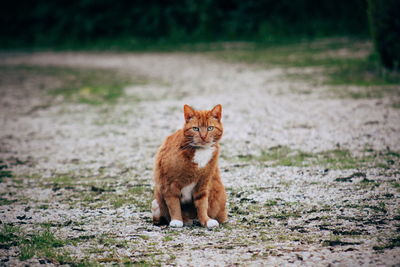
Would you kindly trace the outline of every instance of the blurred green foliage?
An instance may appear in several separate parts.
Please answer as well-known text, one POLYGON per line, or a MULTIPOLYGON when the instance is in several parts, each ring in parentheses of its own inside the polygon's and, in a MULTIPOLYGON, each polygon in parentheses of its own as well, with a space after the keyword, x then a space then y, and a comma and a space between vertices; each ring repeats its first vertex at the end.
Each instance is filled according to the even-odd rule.
MULTIPOLYGON (((373 97, 381 97, 388 94, 393 95, 399 95, 400 76, 399 72, 387 70, 381 66, 377 54, 373 52, 371 45, 363 39, 349 38, 329 38, 310 41, 273 45, 258 44, 239 47, 231 49, 223 49, 207 52, 208 55, 230 62, 243 62, 249 64, 255 64, 267 68, 277 66, 288 68, 317 67, 322 70, 326 77, 323 82, 330 85, 354 85, 367 87, 374 86, 378 86, 379 90, 372 87, 368 90, 361 92, 352 92, 354 98, 373 97)), ((304 78, 308 80, 314 80, 315 73, 306 73, 288 75, 294 78, 304 78)))
POLYGON ((120 46, 127 48, 135 48, 143 44, 150 45, 157 43, 239 40, 271 41, 284 38, 308 38, 348 34, 364 35, 368 33, 366 10, 366 2, 362 0, 283 0, 279 1, 271 0, 209 0, 201 1, 191 0, 179 1, 141 0, 129 1, 91 0, 49 1, 43 0, 29 1, 18 0, 4 2, 0 11, 0 47, 5 48, 50 46, 83 47, 101 42, 105 47, 120 46))
POLYGON ((400 69, 400 0, 368 0, 368 10, 371 32, 375 45, 375 47, 380 57, 382 64, 386 67, 392 69, 400 69))

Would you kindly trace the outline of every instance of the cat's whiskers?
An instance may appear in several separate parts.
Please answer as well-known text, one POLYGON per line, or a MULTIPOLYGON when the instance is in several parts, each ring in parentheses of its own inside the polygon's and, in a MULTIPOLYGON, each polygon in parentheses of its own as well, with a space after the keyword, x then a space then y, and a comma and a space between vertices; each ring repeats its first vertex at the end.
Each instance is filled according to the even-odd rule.
POLYGON ((201 144, 195 144, 191 145, 193 146, 193 148, 199 149, 197 148, 203 149, 205 148, 209 148, 215 145, 215 142, 209 142, 211 143, 207 143, 203 145, 201 144))
POLYGON ((191 142, 187 143, 183 143, 185 144, 181 145, 180 149, 183 150, 190 148, 194 147, 193 146, 193 143, 191 142))

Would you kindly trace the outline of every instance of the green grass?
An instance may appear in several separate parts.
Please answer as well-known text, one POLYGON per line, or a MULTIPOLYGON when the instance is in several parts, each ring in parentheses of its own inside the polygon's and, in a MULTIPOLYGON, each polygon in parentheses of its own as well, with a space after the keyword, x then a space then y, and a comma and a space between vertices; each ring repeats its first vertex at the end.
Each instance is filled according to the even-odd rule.
POLYGON ((56 176, 53 178, 51 180, 53 187, 62 187, 71 186, 75 184, 74 178, 70 176, 66 175, 62 175, 60 176, 56 176))
POLYGON ((20 254, 19 258, 22 260, 26 260, 31 258, 35 256, 39 257, 50 258, 55 260, 61 264, 65 262, 71 261, 66 253, 60 253, 59 248, 65 246, 66 242, 62 240, 55 237, 53 233, 47 229, 42 232, 36 233, 26 239, 22 243, 20 247, 20 254))
MULTIPOLYGON (((372 54, 372 48, 368 41, 364 40, 336 39, 323 39, 318 41, 308 42, 293 43, 285 45, 277 45, 265 46, 261 45, 245 46, 240 49, 227 49, 208 53, 212 56, 226 61, 253 64, 268 68, 276 66, 283 67, 303 68, 304 67, 317 67, 322 69, 327 78, 324 83, 331 85, 383 86, 400 85, 400 72, 386 70, 380 66, 377 56, 372 54)), ((299 74, 293 75, 297 78, 301 77, 308 80, 312 80, 317 73, 299 74)), ((365 94, 358 93, 353 97, 375 97, 381 93, 379 91, 373 93, 369 92, 365 94)), ((400 89, 398 87, 389 89, 389 93, 400 95, 400 89)))
MULTIPOLYGON (((322 41, 306 42, 272 45, 255 44, 232 50, 233 49, 227 49, 211 53, 209 54, 224 60, 235 62, 240 62, 252 64, 258 64, 265 67, 279 66, 286 67, 308 67, 331 66, 336 66, 342 62, 343 60, 335 56, 326 55, 327 52, 332 51, 336 51, 345 47, 348 43, 341 40, 330 40, 326 41, 322 41)), ((355 46, 354 48, 350 50, 356 50, 355 46)))
POLYGON ((2 160, 0 160, 0 183, 2 182, 4 178, 10 178, 12 177, 12 173, 9 169, 8 171, 8 165, 2 160))
POLYGON ((17 200, 10 200, 3 198, 0 197, 0 206, 3 205, 9 205, 13 203, 19 201, 17 200))
POLYGON ((70 241, 57 238, 54 234, 48 227, 40 229, 42 230, 26 233, 19 227, 8 224, 2 224, 0 231, 0 240, 1 248, 6 249, 13 247, 19 247, 19 252, 18 256, 21 261, 27 260, 35 257, 48 260, 57 265, 61 265, 66 264, 72 266, 91 266, 90 263, 83 260, 79 260, 72 257, 67 250, 63 248, 65 245, 70 244, 70 241))
POLYGON ((280 220, 287 220, 289 218, 297 218, 301 217, 300 213, 298 212, 292 212, 282 211, 284 212, 277 213, 270 216, 270 218, 272 218, 280 220))
POLYGON ((286 146, 276 146, 278 147, 273 147, 267 150, 263 150, 259 156, 249 155, 239 155, 238 158, 240 161, 253 162, 259 162, 271 167, 282 166, 297 166, 301 167, 312 166, 321 166, 332 169, 348 169, 371 166, 374 167, 386 168, 387 169, 392 167, 398 161, 400 157, 399 153, 391 151, 367 151, 361 156, 354 156, 349 150, 339 149, 330 150, 317 153, 304 152, 304 151, 292 149, 286 146))
POLYGON ((20 248, 20 252, 19 256, 20 260, 26 260, 31 258, 35 256, 44 258, 53 259, 59 262, 65 262, 66 256, 66 252, 60 253, 59 247, 65 246, 66 242, 60 239, 56 238, 52 232, 48 229, 27 235, 22 232, 20 227, 16 227, 8 224, 4 224, 0 232, 0 242, 4 248, 5 247, 17 246, 20 248))
POLYGON ((166 242, 174 240, 174 237, 167 235, 165 237, 164 235, 163 241, 166 242))
POLYGON ((109 236, 105 234, 104 234, 99 237, 98 242, 103 245, 107 247, 112 247, 114 246, 120 248, 127 248, 128 246, 128 241, 123 239, 118 239, 111 236, 109 236))
POLYGON ((19 239, 17 234, 19 233, 20 229, 21 228, 8 224, 3 224, 0 231, 0 243, 3 248, 7 248, 14 245, 18 244, 19 239))
POLYGON ((56 96, 62 96, 71 101, 76 102, 96 105, 101 104, 106 104, 115 103, 118 99, 124 95, 124 88, 129 85, 136 84, 142 84, 146 82, 144 78, 134 77, 114 70, 100 69, 74 68, 69 67, 20 65, 14 66, 8 66, 4 65, 0 67, 0 71, 4 73, 9 73, 22 79, 30 75, 46 77, 54 79, 56 82, 48 86, 50 90, 50 94, 56 96))
POLYGON ((400 183, 396 181, 392 181, 394 182, 391 182, 392 187, 395 188, 399 193, 400 191, 400 183))
POLYGON ((364 177, 359 183, 362 188, 370 188, 377 187, 381 184, 380 183, 374 180, 370 179, 368 179, 364 177))
POLYGON ((368 156, 357 157, 353 156, 349 150, 339 149, 333 149, 335 150, 330 150, 319 153, 316 154, 315 164, 325 166, 328 168, 339 169, 345 169, 356 168, 365 164, 371 162, 372 159, 368 156))
POLYGON ((0 170, 0 182, 4 181, 3 180, 3 178, 8 178, 12 177, 12 172, 8 170, 0 170))
MULTIPOLYGON (((377 56, 374 54, 372 54, 366 58, 350 60, 352 59, 338 61, 334 69, 328 70, 329 80, 329 84, 336 85, 348 85, 369 86, 392 85, 400 85, 400 72, 392 71, 387 70, 380 66, 377 56)), ((399 93, 400 91, 398 90, 395 92, 399 93)))
POLYGON ((152 193, 152 191, 150 187, 142 186, 135 186, 126 191, 124 194, 110 194, 104 197, 111 199, 110 200, 110 204, 115 208, 123 207, 121 206, 132 204, 136 206, 138 210, 138 211, 143 212, 148 210, 150 206, 150 200, 152 193))
POLYGON ((400 247, 400 236, 396 236, 392 238, 391 238, 388 243, 387 243, 383 245, 378 245, 373 247, 374 250, 377 250, 392 249, 396 247, 400 247))
MULTIPOLYGON (((72 197, 75 201, 68 203, 72 205, 83 206, 93 208, 108 207, 110 206, 115 209, 123 207, 127 205, 133 205, 138 212, 144 212, 149 210, 152 192, 151 187, 146 185, 136 185, 122 192, 116 192, 110 186, 104 187, 96 187, 81 183, 81 186, 85 187, 84 192, 74 192, 72 197)), ((76 181, 73 185, 78 183, 80 181, 76 181)))

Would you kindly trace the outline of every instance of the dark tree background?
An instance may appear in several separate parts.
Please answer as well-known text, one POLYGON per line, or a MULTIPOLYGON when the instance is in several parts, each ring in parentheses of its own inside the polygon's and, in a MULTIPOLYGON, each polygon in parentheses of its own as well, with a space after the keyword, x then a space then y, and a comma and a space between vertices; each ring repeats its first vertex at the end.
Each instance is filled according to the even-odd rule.
POLYGON ((390 69, 400 69, 400 0, 368 0, 368 7, 371 32, 375 45, 377 51, 384 66, 390 69))
POLYGON ((25 46, 25 47, 41 45, 48 46, 70 43, 95 42, 101 40, 138 40, 174 42, 208 41, 231 40, 250 40, 267 41, 280 38, 307 38, 340 35, 368 35, 367 6, 366 0, 253 0, 185 0, 181 1, 175 0, 64 0, 52 1, 44 0, 28 1, 16 0, 3 3, 0 13, 1 23, 0 22, 1 47, 25 46))

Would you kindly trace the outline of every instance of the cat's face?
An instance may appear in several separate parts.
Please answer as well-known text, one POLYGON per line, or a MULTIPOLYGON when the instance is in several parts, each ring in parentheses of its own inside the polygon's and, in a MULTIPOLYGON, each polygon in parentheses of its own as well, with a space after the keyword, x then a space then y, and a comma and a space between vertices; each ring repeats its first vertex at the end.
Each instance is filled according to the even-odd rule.
POLYGON ((222 106, 220 105, 215 106, 212 110, 195 110, 188 105, 184 105, 184 115, 185 119, 184 132, 185 137, 189 140, 189 145, 195 147, 205 147, 210 146, 216 143, 221 137, 223 133, 223 127, 221 122, 222 110, 222 106))

